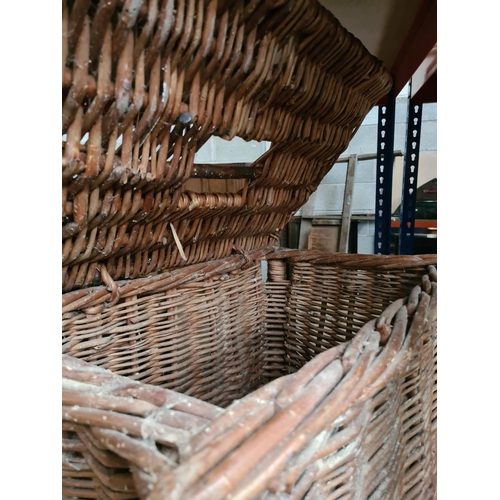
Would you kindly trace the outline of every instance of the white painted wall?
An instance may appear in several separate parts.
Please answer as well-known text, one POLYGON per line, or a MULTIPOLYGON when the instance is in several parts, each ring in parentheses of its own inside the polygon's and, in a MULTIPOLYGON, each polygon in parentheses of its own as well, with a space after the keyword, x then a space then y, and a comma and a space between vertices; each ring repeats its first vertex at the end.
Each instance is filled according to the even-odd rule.
POLYGON ((270 143, 266 141, 259 142, 257 141, 246 141, 238 137, 228 141, 214 136, 212 136, 197 153, 195 157, 195 163, 234 163, 245 162, 249 163, 254 161, 269 149, 270 143))

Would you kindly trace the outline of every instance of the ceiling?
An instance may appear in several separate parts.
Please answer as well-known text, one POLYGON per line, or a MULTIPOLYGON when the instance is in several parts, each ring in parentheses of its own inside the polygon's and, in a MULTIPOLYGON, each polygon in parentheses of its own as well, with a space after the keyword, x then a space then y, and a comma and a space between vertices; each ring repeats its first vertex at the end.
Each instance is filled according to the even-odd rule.
POLYGON ((321 4, 331 11, 346 29, 356 36, 371 53, 382 61, 394 78, 394 93, 396 96, 413 76, 412 96, 421 102, 437 102, 437 15, 436 0, 319 0, 321 4))

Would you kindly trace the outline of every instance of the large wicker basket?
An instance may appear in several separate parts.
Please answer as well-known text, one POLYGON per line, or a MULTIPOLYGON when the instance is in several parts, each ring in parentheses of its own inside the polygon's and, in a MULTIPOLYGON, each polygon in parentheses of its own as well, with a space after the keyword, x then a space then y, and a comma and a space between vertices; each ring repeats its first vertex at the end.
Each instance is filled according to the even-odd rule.
POLYGON ((387 71, 315 0, 232 1, 216 0, 63 0, 63 231, 63 492, 66 498, 132 499, 285 498, 427 499, 435 496, 436 367, 436 256, 404 257, 362 256, 278 249, 276 239, 292 215, 308 198, 348 144, 368 111, 391 87, 387 71), (269 151, 251 165, 195 165, 194 154, 212 136, 272 141, 269 151))
POLYGON ((275 251, 267 254, 270 272, 264 283, 258 259, 265 249, 152 277, 118 283, 110 290, 100 287, 65 294, 63 407, 63 486, 70 498, 345 498, 432 498, 435 491, 436 401, 436 276, 434 256, 395 257, 318 254, 314 252, 275 251), (104 311, 94 304, 110 301, 104 311), (291 268, 289 280, 285 275, 286 263, 291 268))

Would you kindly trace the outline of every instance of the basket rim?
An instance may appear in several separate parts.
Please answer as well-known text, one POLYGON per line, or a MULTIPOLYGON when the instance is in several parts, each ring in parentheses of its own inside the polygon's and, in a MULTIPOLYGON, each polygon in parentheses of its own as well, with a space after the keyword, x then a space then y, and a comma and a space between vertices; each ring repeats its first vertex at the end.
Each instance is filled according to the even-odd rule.
POLYGON ((240 251, 228 257, 165 271, 151 276, 127 280, 112 281, 103 263, 101 273, 107 276, 107 284, 70 291, 62 294, 62 311, 63 315, 71 313, 78 310, 100 306, 103 311, 106 302, 110 305, 119 299, 134 295, 168 290, 187 283, 193 283, 241 270, 259 261, 268 261, 283 260, 291 264, 310 263, 320 265, 334 265, 340 268, 363 270, 386 270, 409 269, 437 265, 437 254, 404 256, 386 255, 368 255, 341 253, 331 253, 312 250, 303 250, 287 249, 275 246, 268 246, 249 251, 240 251))

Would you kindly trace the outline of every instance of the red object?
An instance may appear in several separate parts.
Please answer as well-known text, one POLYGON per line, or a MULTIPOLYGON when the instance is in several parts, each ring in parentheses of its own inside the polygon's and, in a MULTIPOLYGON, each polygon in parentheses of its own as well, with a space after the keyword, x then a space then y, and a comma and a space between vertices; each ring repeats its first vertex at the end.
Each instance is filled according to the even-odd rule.
MULTIPOLYGON (((415 225, 414 227, 418 229, 436 229, 437 231, 437 220, 415 220, 415 225)), ((391 220, 391 228, 398 228, 400 227, 400 223, 399 219, 395 220, 391 220)))

